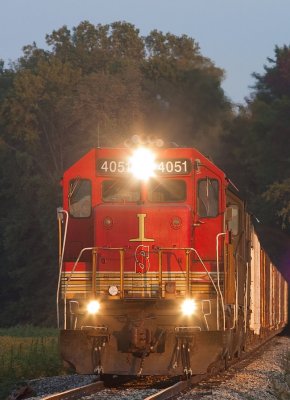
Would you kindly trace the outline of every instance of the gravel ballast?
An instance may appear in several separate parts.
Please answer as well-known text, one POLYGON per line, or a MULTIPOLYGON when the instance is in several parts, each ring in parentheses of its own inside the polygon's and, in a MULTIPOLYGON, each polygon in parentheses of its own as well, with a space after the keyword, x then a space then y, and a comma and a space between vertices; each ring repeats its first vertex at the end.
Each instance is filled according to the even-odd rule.
MULTIPOLYGON (((186 393, 178 396, 178 400, 185 399, 192 400, 197 399, 254 400, 260 399, 267 400, 279 399, 284 400, 290 399, 290 338, 285 336, 278 336, 272 340, 263 353, 257 355, 257 358, 250 362, 240 371, 236 371, 235 367, 230 368, 221 378, 222 383, 217 383, 215 378, 202 384, 186 393)), ((30 399, 38 399, 53 393, 59 392, 83 385, 96 381, 96 375, 66 375, 32 380, 27 382, 37 396, 30 399)))
POLYGON ((179 396, 177 400, 185 399, 198 400, 196 399, 243 400, 270 400, 279 399, 283 400, 290 399, 290 360, 289 356, 290 348, 290 337, 278 336, 272 340, 263 353, 259 354, 256 359, 248 364, 240 371, 235 371, 235 367, 230 368, 221 379, 223 382, 217 385, 214 378, 210 381, 187 393, 179 396))

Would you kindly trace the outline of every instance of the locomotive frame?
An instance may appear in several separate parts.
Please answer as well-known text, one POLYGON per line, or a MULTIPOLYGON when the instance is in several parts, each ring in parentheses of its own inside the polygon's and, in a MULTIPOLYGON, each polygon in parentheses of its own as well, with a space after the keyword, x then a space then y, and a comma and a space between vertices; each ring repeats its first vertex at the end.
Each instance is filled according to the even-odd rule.
POLYGON ((167 375, 202 374, 238 355, 249 346, 280 332, 287 323, 287 309, 288 289, 287 283, 262 248, 244 203, 237 194, 223 172, 209 159, 193 148, 159 148, 151 145, 143 147, 93 149, 68 169, 63 176, 63 207, 58 210, 60 244, 59 277, 57 304, 61 354, 64 361, 75 367, 78 373, 100 373, 122 375, 167 375))

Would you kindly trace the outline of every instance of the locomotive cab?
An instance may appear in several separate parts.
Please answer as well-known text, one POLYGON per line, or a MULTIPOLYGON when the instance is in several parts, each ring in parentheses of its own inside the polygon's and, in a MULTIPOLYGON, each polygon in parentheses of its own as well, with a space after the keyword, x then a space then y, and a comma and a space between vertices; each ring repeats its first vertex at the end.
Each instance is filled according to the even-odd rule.
POLYGON ((226 193, 228 182, 223 172, 194 148, 148 148, 93 149, 64 173, 63 182, 63 208, 60 212, 60 268, 58 297, 58 317, 60 328, 60 345, 63 359, 75 367, 78 373, 101 373, 123 375, 145 374, 152 375, 175 375, 205 373, 213 364, 221 362, 244 344, 245 336, 236 332, 248 317, 243 309, 242 317, 238 318, 241 303, 246 295, 237 294, 236 284, 238 276, 244 285, 249 276, 237 272, 233 251, 228 232, 233 227, 226 216, 226 193))

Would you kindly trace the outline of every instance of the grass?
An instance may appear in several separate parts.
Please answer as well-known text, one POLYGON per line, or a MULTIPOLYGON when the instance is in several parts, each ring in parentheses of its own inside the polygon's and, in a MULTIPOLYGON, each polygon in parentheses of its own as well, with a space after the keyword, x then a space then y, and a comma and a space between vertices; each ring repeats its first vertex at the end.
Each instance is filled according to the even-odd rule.
POLYGON ((39 328, 31 326, 20 326, 12 328, 0 329, 0 399, 4 399, 13 389, 27 380, 40 377, 57 375, 63 372, 62 365, 59 355, 58 344, 58 331, 54 329, 39 328))

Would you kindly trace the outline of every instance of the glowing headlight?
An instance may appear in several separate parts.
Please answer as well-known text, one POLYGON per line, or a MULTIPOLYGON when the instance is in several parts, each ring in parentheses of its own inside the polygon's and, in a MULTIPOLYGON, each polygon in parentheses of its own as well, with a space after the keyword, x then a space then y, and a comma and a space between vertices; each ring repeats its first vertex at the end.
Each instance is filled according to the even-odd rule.
POLYGON ((108 291, 111 296, 116 296, 118 293, 118 287, 113 285, 109 287, 108 291))
POLYGON ((154 176, 154 170, 156 169, 156 165, 154 159, 155 158, 153 153, 148 149, 144 148, 138 148, 130 159, 130 170, 132 173, 137 179, 146 180, 153 176, 154 176))
POLYGON ((99 311, 100 307, 100 303, 98 301, 94 300, 92 301, 90 301, 87 306, 87 310, 89 314, 95 314, 99 311))
POLYGON ((181 306, 182 312, 185 315, 190 316, 195 312, 196 308, 196 303, 194 299, 185 299, 181 306))

